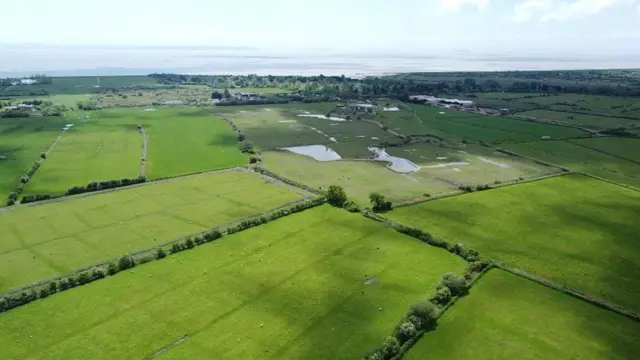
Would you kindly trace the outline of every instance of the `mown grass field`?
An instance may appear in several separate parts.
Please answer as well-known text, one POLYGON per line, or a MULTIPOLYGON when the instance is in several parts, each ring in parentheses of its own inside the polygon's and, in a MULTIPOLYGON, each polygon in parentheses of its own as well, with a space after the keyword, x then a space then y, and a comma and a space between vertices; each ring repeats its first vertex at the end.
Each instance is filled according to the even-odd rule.
POLYGON ((618 97, 574 94, 558 94, 560 95, 539 96, 520 98, 510 101, 511 105, 506 107, 516 109, 523 104, 531 104, 551 110, 582 113, 605 116, 612 116, 625 117, 633 119, 640 119, 640 106, 638 106, 637 100, 631 97, 618 97))
POLYGON ((144 249, 247 216, 254 215, 304 197, 278 185, 267 183, 259 176, 236 171, 200 175, 85 197, 69 198, 63 201, 40 205, 22 205, 0 213, 0 230, 3 234, 0 243, 0 292, 29 285, 33 282, 67 274, 86 266, 144 249))
POLYGON ((577 129, 537 123, 515 120, 507 118, 478 115, 466 112, 456 111, 411 104, 410 106, 415 115, 399 112, 390 112, 384 114, 383 122, 391 128, 405 135, 434 135, 449 139, 480 141, 498 143, 502 142, 528 140, 537 140, 544 136, 550 136, 554 138, 569 138, 583 136, 588 133, 577 129))
POLYGON ((324 206, 284 218, 159 261, 152 262, 98 282, 62 293, 9 312, 0 316, 0 336, 4 340, 0 355, 4 359, 132 359, 151 358, 155 354, 164 359, 206 358, 211 359, 317 359, 358 358, 379 345, 414 301, 427 298, 442 275, 447 272, 461 273, 467 264, 461 259, 398 233, 361 216, 324 206), (372 279, 376 280, 371 286, 364 282, 372 279))
POLYGON ((640 139, 626 138, 595 138, 591 139, 585 139, 571 140, 572 143, 582 145, 597 151, 634 162, 640 167, 640 139))
POLYGON ((9 194, 35 162, 40 159, 40 154, 48 149, 61 133, 65 123, 60 117, 35 117, 31 118, 0 118, 0 206, 4 206, 9 194))
POLYGON ((635 311, 640 310, 640 262, 636 255, 640 249, 637 235, 640 231, 637 215, 640 211, 640 192, 579 175, 568 175, 551 179, 449 198, 396 209, 386 215, 391 219, 406 225, 420 228, 451 243, 460 243, 476 249, 485 257, 502 261, 512 266, 553 280, 635 311))
POLYGON ((521 116, 532 117, 543 120, 547 120, 560 121, 568 124, 579 125, 592 128, 601 128, 605 129, 610 128, 616 128, 623 127, 639 123, 640 121, 621 118, 573 113, 559 111, 541 110, 532 110, 515 114, 521 116))
POLYGON ((636 162, 632 161, 636 156, 632 149, 636 148, 635 139, 576 139, 568 141, 539 141, 514 144, 500 144, 501 147, 519 154, 531 157, 565 167, 575 171, 579 171, 619 183, 640 188, 640 165, 636 162), (596 150, 596 147, 606 149, 609 153, 596 150), (624 158, 612 154, 621 154, 633 159, 624 158), (631 151, 627 152, 630 147, 631 151))
POLYGON ((399 147, 391 147, 386 150, 391 155, 408 159, 423 167, 418 174, 454 184, 463 185, 479 185, 500 183, 548 175, 559 172, 558 169, 538 164, 533 161, 499 152, 491 148, 479 145, 469 144, 456 148, 427 143, 417 143, 399 147), (445 165, 447 167, 436 167, 445 165))
POLYGON ((615 360, 636 359, 640 357, 640 344, 636 341, 640 330, 640 324, 632 320, 535 283, 498 270, 491 270, 473 287, 469 295, 458 302, 440 319, 437 329, 424 335, 404 358, 408 360, 429 359, 441 360, 474 359, 480 360, 543 359, 572 359, 615 360))
POLYGON ((300 104, 230 107, 222 107, 214 109, 222 117, 232 120, 254 145, 260 149, 269 149, 309 145, 325 145, 330 146, 344 158, 365 158, 372 155, 367 149, 368 146, 385 142, 397 142, 401 139, 385 131, 375 124, 363 121, 335 121, 301 116, 307 112, 312 115, 325 115, 333 112, 334 117, 340 117, 336 112, 336 103, 321 103, 317 104, 300 104))
POLYGON ((137 129, 138 124, 143 126, 148 137, 147 176, 151 180, 244 165, 248 163, 248 157, 240 152, 237 146, 237 140, 230 126, 224 121, 201 109, 182 107, 164 107, 153 111, 138 108, 106 110, 87 112, 76 112, 66 120, 76 125, 64 135, 25 190, 25 194, 59 194, 74 186, 85 185, 90 182, 136 177, 141 173, 142 143, 142 136, 137 129))
POLYGON ((422 196, 426 194, 435 195, 455 191, 456 187, 448 183, 426 176, 428 174, 416 173, 407 175, 396 173, 386 168, 387 164, 382 162, 358 161, 350 161, 346 160, 326 162, 320 162, 308 157, 286 152, 274 152, 270 151, 264 153, 262 166, 285 177, 315 188, 326 190, 330 185, 339 185, 343 187, 351 199, 364 206, 369 206, 369 193, 377 192, 385 196, 391 201, 398 201, 422 196))

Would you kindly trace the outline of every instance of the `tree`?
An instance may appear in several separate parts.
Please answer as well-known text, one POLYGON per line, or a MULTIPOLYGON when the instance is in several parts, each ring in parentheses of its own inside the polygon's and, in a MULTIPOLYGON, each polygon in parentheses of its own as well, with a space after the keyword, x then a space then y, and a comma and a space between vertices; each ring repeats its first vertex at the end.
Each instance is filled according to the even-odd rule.
POLYGON ((246 137, 245 136, 244 134, 240 133, 238 133, 237 136, 237 141, 240 142, 244 141, 246 137))
POLYGON ((239 148, 242 152, 252 154, 254 153, 253 145, 250 141, 245 139, 245 140, 239 142, 238 145, 239 148))
POLYGON ((225 96, 223 94, 218 91, 215 90, 212 92, 211 99, 221 99, 225 96))
POLYGON ((346 193, 342 187, 337 185, 330 185, 328 189, 326 194, 328 202, 333 206, 342 207, 345 202, 347 201, 347 197, 346 193))
POLYGON ((451 291, 448 287, 444 286, 438 289, 434 298, 432 300, 441 305, 447 304, 451 298, 452 294, 451 291))
POLYGON ((42 159, 46 159, 47 155, 45 152, 42 152, 40 155, 40 156, 42 159))
POLYGON ((226 99, 232 98, 231 97, 231 95, 228 89, 226 88, 225 88, 223 93, 223 97, 226 99))
POLYGON ((159 248, 156 253, 156 259, 162 259, 166 257, 166 252, 161 248, 159 248))
POLYGON ((388 211, 392 209, 392 205, 391 202, 385 200, 387 199, 382 195, 377 193, 371 193, 369 196, 371 203, 373 207, 373 210, 377 212, 388 211))

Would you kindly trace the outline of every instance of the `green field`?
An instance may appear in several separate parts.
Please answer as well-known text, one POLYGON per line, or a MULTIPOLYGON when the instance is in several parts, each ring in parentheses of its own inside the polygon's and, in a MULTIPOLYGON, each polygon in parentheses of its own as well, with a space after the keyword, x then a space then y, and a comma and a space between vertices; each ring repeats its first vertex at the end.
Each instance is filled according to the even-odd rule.
POLYGON ((541 141, 512 144, 502 144, 501 147, 514 152, 565 167, 575 171, 579 171, 619 183, 640 188, 640 165, 636 162, 611 154, 618 153, 631 158, 637 157, 633 151, 627 152, 627 150, 636 148, 637 144, 636 139, 582 139, 567 141, 541 141), (595 150, 598 146, 607 150, 610 154, 595 150))
POLYGON ((302 198, 302 194, 297 194, 276 184, 267 183, 258 176, 236 171, 228 171, 201 175, 95 195, 70 199, 42 205, 21 205, 5 212, 0 212, 0 231, 4 234, 0 242, 0 292, 28 285, 33 282, 71 273, 79 268, 141 250, 247 216, 254 215, 302 198))
POLYGON ((558 111, 542 110, 535 110, 518 113, 515 115, 519 116, 532 117, 543 120, 547 120, 560 121, 568 124, 577 125, 581 125, 586 127, 601 128, 616 128, 623 127, 639 123, 640 121, 620 118, 572 113, 558 111))
POLYGON ((498 143, 502 142, 539 139, 544 136, 550 136, 554 138, 569 138, 587 135, 587 133, 577 129, 537 123, 515 120, 507 118, 478 115, 467 112, 456 111, 411 104, 410 108, 414 111, 414 115, 401 112, 392 112, 384 113, 382 120, 390 128, 406 135, 435 135, 448 139, 481 141, 498 143))
POLYGON ((423 167, 418 174, 449 183, 459 185, 468 185, 472 186, 507 182, 553 174, 560 171, 554 168, 538 164, 533 161, 499 152, 491 148, 479 145, 469 144, 456 147, 450 147, 428 143, 418 143, 399 147, 391 147, 386 150, 391 155, 408 159, 423 167))
POLYGON ((27 194, 59 194, 74 186, 85 185, 89 182, 137 177, 141 173, 142 137, 137 130, 138 124, 143 126, 148 136, 147 175, 149 179, 157 179, 244 165, 248 163, 247 156, 239 151, 234 133, 228 123, 199 108, 172 107, 148 111, 139 108, 95 111, 89 112, 75 112, 66 119, 76 125, 65 134, 26 189, 27 194))
POLYGON ((11 102, 15 104, 20 103, 24 101, 31 101, 35 100, 48 101, 52 102, 55 105, 61 105, 65 106, 69 108, 76 108, 76 103, 79 101, 83 101, 91 99, 91 94, 75 94, 73 95, 63 94, 60 95, 40 96, 32 96, 18 97, 12 98, 11 102))
POLYGON ((351 199, 364 206, 369 206, 369 194, 373 192, 381 193, 391 201, 398 201, 430 194, 433 195, 455 191, 456 187, 448 183, 429 177, 421 172, 407 175, 396 173, 386 168, 386 163, 363 161, 350 161, 346 160, 326 162, 319 162, 310 157, 298 155, 286 152, 270 152, 263 153, 263 166, 272 171, 309 186, 320 189, 327 189, 329 185, 339 185, 343 187, 351 199))
POLYGON ((150 358, 169 347, 160 359, 359 359, 387 336, 412 303, 429 296, 443 273, 464 271, 466 263, 457 257, 403 235, 359 215, 324 206, 319 208, 290 216, 165 259, 139 266, 125 273, 56 295, 2 315, 0 319, 0 337, 4 340, 0 355, 4 359, 135 359, 150 358))
POLYGON ((640 345, 637 341, 640 326, 637 322, 535 283, 498 270, 491 270, 472 289, 470 295, 462 299, 440 319, 437 329, 424 335, 404 358, 408 360, 428 359, 441 360, 475 359, 479 360, 544 359, 567 359, 620 360, 640 358, 640 345))
POLYGON ((572 143, 581 145, 600 152, 632 162, 635 162, 638 166, 640 171, 640 139, 626 138, 596 138, 592 139, 585 139, 571 140, 572 143))
POLYGON ((119 89, 134 86, 154 86, 158 84, 157 80, 148 76, 86 76, 84 77, 52 77, 52 84, 45 84, 23 85, 11 86, 0 92, 0 96, 35 96, 65 94, 89 94, 105 92, 111 89, 119 89))
POLYGON ((522 98, 511 101, 511 106, 505 106, 518 110, 521 104, 531 104, 551 110, 606 116, 614 116, 640 120, 640 108, 638 105, 637 100, 631 97, 619 97, 588 95, 572 94, 559 94, 561 95, 539 96, 526 98, 522 98))
POLYGON ((325 115, 332 112, 334 117, 341 118, 339 114, 335 103, 319 103, 317 104, 299 104, 233 107, 222 107, 214 109, 222 117, 232 120, 254 145, 260 149, 269 149, 308 145, 329 145, 344 158, 365 158, 373 155, 367 150, 368 146, 385 142, 397 142, 401 139, 385 131, 375 124, 363 121, 337 121, 299 116, 303 115, 325 115))
POLYGON ((568 175, 551 179, 449 198, 396 209, 387 215, 392 220, 427 231, 451 243, 460 243, 476 249, 485 257, 502 261, 512 266, 547 278, 636 311, 640 310, 640 260, 636 255, 640 249, 637 235, 640 229, 637 215, 640 211, 640 192, 631 190, 580 175, 568 175))
POLYGON ((34 117, 32 118, 0 118, 0 207, 4 205, 9 194, 18 183, 20 179, 40 157, 41 153, 46 151, 61 133, 65 123, 60 117, 34 117))

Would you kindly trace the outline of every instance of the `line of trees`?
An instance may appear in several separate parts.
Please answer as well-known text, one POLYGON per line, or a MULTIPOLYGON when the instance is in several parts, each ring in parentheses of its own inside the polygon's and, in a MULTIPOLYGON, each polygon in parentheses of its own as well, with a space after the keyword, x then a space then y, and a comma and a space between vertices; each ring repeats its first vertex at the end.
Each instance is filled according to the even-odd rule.
POLYGON ((450 273, 444 274, 436 288, 436 292, 429 300, 418 302, 412 305, 407 313, 393 331, 393 335, 386 338, 381 347, 365 355, 365 360, 381 360, 400 359, 419 339, 423 333, 435 329, 438 318, 460 298, 467 295, 470 287, 477 278, 490 269, 492 265, 486 262, 475 262, 468 265, 463 277, 450 273))
POLYGON ((67 190, 66 195, 73 195, 110 189, 128 186, 138 184, 144 183, 148 180, 144 177, 139 175, 139 177, 130 179, 126 178, 119 180, 113 180, 98 182, 92 182, 85 186, 75 186, 67 190))

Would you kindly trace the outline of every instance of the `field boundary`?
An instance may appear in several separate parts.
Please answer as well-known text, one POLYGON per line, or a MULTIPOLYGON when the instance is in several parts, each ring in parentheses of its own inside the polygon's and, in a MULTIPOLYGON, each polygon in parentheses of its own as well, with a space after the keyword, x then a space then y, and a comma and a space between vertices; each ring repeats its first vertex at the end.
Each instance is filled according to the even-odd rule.
MULTIPOLYGON (((180 176, 157 179, 137 184, 101 190, 72 195, 62 195, 51 199, 34 202, 27 204, 22 204, 22 206, 37 206, 51 203, 67 201, 80 198, 120 191, 158 184, 184 180, 191 178, 202 176, 214 175, 218 173, 230 172, 234 171, 246 173, 250 173, 246 167, 236 167, 238 166, 221 169, 204 171, 180 176)), ((12 209, 8 207, 8 211, 12 211, 12 209)), ((272 180, 280 180, 275 178, 272 180)), ((296 190, 300 190, 297 186, 296 190)))
POLYGON ((423 197, 410 199, 396 203, 393 203, 393 208, 399 208, 423 203, 442 199, 457 196, 483 191, 494 190, 500 189, 500 188, 518 185, 545 180, 552 178, 574 174, 580 174, 572 171, 564 172, 550 174, 523 180, 513 180, 499 184, 487 184, 488 189, 469 192, 461 190, 439 195, 434 196, 427 198, 423 197))
MULTIPOLYGON (((594 148, 591 147, 586 145, 567 140, 567 142, 571 143, 571 144, 586 148, 592 151, 598 152, 624 161, 630 162, 637 165, 640 165, 640 162, 630 159, 614 154, 610 153, 606 151, 594 148)), ((611 138, 616 138, 614 137, 608 137, 611 138)))
POLYGON ((500 269, 523 278, 530 280, 547 287, 567 294, 573 297, 587 302, 607 310, 609 310, 624 316, 640 323, 640 314, 636 312, 625 309, 619 306, 601 299, 588 295, 576 290, 542 277, 534 275, 512 267, 501 262, 495 262, 494 266, 500 269))
POLYGON ((31 285, 5 293, 0 296, 0 313, 6 312, 36 300, 45 298, 54 294, 104 278, 106 274, 105 267, 108 267, 108 272, 110 276, 144 263, 165 258, 167 253, 174 254, 217 240, 225 236, 247 230, 290 215, 317 207, 326 203, 326 197, 316 197, 309 199, 301 199, 261 213, 238 219, 211 229, 188 235, 149 248, 91 265, 75 271, 70 274, 40 281, 31 285), (71 279, 74 285, 68 286, 71 279), (115 271, 110 270, 113 265, 115 271), (170 245, 171 249, 165 250, 170 245), (65 281, 67 286, 62 286, 65 281), (184 240, 184 244, 179 244, 184 240), (14 297, 20 294, 18 298, 14 297))
POLYGON ((139 130, 142 136, 143 145, 141 161, 141 169, 140 176, 146 178, 147 169, 148 161, 147 163, 148 153, 148 138, 145 130, 143 126, 139 124, 139 130))

